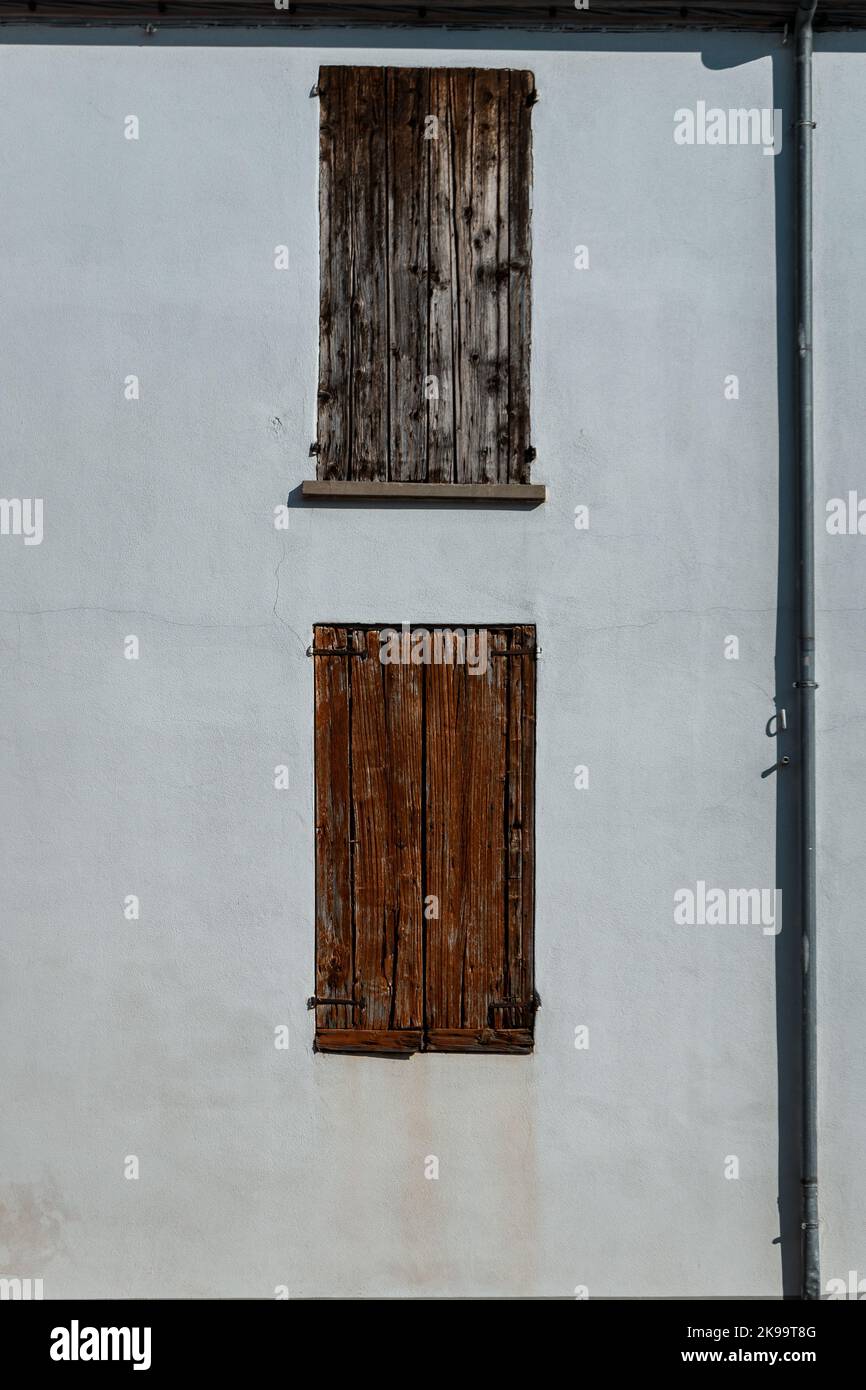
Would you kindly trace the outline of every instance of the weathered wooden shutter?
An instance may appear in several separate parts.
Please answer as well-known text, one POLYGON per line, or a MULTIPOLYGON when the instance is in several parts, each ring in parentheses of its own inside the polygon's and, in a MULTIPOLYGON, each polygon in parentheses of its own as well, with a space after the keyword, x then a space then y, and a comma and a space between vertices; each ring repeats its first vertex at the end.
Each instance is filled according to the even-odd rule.
POLYGON ((421 676, 417 666, 380 664, 378 632, 319 626, 315 629, 314 651, 367 652, 366 658, 358 655, 315 655, 316 905, 317 1000, 317 1018, 316 1044, 320 1049, 398 1051, 416 1051, 422 1043, 423 998, 421 866, 421 676))
POLYGON ((320 243, 321 293, 318 416, 318 476, 322 479, 486 483, 529 482, 530 218, 532 73, 506 70, 327 67, 320 68, 320 243))
POLYGON ((434 665, 426 668, 426 892, 439 898, 439 917, 426 922, 426 1048, 439 1051, 470 1050, 527 1051, 532 1047, 534 1012, 533 974, 535 641, 532 627, 489 632, 489 657, 485 676, 471 675, 465 666, 434 665))
POLYGON ((486 670, 474 675, 467 664, 381 664, 379 630, 320 626, 314 631, 316 811, 316 1045, 320 1050, 398 1052, 416 1051, 528 1051, 532 1047, 535 1000, 533 985, 535 636, 533 627, 488 630, 486 670))

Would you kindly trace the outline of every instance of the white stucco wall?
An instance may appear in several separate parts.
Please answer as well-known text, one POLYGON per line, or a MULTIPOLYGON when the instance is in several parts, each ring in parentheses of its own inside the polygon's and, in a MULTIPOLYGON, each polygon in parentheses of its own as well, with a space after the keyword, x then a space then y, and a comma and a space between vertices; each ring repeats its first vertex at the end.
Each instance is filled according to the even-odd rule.
MULTIPOLYGON (((679 106, 773 107, 791 61, 776 39, 717 35, 564 39, 485 35, 312 34, 276 46, 247 35, 72 42, 6 32, 0 54, 1 493, 44 499, 44 543, 0 537, 4 969, 2 985, 0 1272, 45 1278, 45 1296, 204 1296, 481 1294, 780 1295, 776 972, 781 945, 758 926, 675 926, 672 895, 679 886, 772 887, 777 881, 775 745, 763 731, 774 709, 779 475, 776 196, 788 197, 792 146, 775 161, 757 148, 679 148, 671 136, 679 106), (536 511, 292 506, 288 531, 275 531, 272 511, 312 472, 318 327, 317 102, 309 97, 321 61, 504 65, 535 71, 533 439, 550 500, 536 511), (536 622, 540 641, 537 818, 537 1048, 533 1057, 418 1056, 407 1062, 313 1055, 312 666, 304 654, 314 621, 397 621, 536 622), (575 764, 589 764, 590 790, 573 789, 575 764), (291 790, 274 790, 275 765, 289 765, 291 790), (140 921, 124 920, 125 895, 140 897, 140 921), (274 270, 275 245, 289 245, 291 269, 274 270), (573 269, 575 245, 590 247, 590 270, 573 269), (590 531, 574 530, 576 505, 590 506, 590 531), (140 660, 123 659, 126 635, 139 636, 140 660), (574 1050, 576 1025, 590 1026, 590 1049, 574 1050), (140 401, 124 400, 127 375, 140 377, 140 401), (739 375, 740 400, 724 399, 727 374, 739 375), (124 139, 126 115, 139 116, 140 140, 124 139), (723 659, 729 634, 739 636, 740 660, 723 659), (272 1044, 280 1023, 291 1030, 287 1052, 272 1044), (129 1154, 140 1159, 139 1181, 123 1178, 129 1154), (424 1179, 429 1154, 439 1156, 440 1180, 424 1179)), ((822 1085, 826 1274, 866 1267, 859 1161, 864 1135, 860 1002, 864 984, 863 538, 819 538, 822 1085)), ((866 288, 860 239, 866 178, 853 160, 866 59, 840 42, 817 59, 818 467, 827 494, 863 483, 860 329, 866 288)))

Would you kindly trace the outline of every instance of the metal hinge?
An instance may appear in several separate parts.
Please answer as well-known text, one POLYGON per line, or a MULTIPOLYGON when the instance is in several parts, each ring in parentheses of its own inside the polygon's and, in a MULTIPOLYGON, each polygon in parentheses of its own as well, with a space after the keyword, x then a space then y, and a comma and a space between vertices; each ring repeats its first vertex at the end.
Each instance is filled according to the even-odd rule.
POLYGON ((516 1009, 530 1012, 534 1014, 541 1006, 541 1000, 538 991, 534 991, 529 1001, 522 1001, 512 997, 491 1001, 488 1007, 488 1016, 495 1009, 516 1009))
POLYGON ((346 1006, 354 1008, 363 1008, 365 1005, 364 998, 356 1000, 351 998, 329 998, 325 997, 311 996, 306 1001, 308 1011, 320 1006, 346 1006))
POLYGON ((311 645, 306 650, 307 657, 322 656, 355 656, 366 660, 369 654, 367 650, 356 648, 339 648, 319 649, 315 648, 311 645))

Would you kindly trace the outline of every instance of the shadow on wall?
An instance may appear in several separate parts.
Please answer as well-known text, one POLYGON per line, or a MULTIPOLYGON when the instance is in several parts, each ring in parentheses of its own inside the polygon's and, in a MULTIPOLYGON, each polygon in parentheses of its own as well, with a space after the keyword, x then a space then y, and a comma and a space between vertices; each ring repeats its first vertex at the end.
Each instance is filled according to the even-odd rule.
MULTIPOLYGON (((796 689, 798 620, 797 511, 798 472, 795 415, 797 400, 796 361, 796 154, 794 53, 793 30, 789 28, 785 44, 777 41, 770 50, 773 74, 773 107, 784 112, 782 153, 774 160, 778 441, 778 537, 775 657, 775 707, 786 711, 787 727, 776 736, 774 761, 789 758, 788 767, 776 770, 776 888, 782 891, 783 929, 775 938, 779 1236, 783 1297, 799 1299, 801 1283, 801 1201, 800 1174, 801 1098, 801 1006, 800 945, 803 925, 799 899, 800 860, 799 845, 799 697, 796 689)), ((866 39, 862 33, 821 35, 818 28, 815 52, 866 52, 866 39)), ((702 55, 706 67, 723 68, 743 59, 722 60, 725 48, 715 45, 702 55)), ((816 523, 824 511, 816 506, 816 523)))
MULTIPOLYGON (((777 763, 771 775, 775 782, 775 887, 782 892, 782 930, 774 937, 775 1007, 777 1062, 777 1197, 782 1286, 783 1298, 800 1298, 801 1246, 800 1142, 801 1016, 799 865, 799 698, 796 690, 798 615, 797 523, 796 358, 796 172, 797 152, 794 123, 795 82, 793 32, 789 29, 785 43, 776 38, 767 46, 772 62, 773 108, 782 111, 782 151, 772 159, 774 182, 776 331, 778 438, 778 522, 774 702, 777 715, 785 711, 786 725, 768 745, 767 764, 777 763), (777 766, 783 757, 789 760, 785 767, 777 766)), ((736 54, 734 36, 730 53, 726 44, 715 44, 701 55, 705 66, 718 70, 757 57, 752 44, 748 58, 736 54)))
MULTIPOLYGON (((801 1081, 801 1004, 800 947, 802 924, 799 897, 800 862, 799 845, 799 697, 796 689, 798 618, 797 513, 798 472, 795 415, 797 400, 795 336, 796 332, 796 158, 794 50, 793 33, 790 27, 783 43, 776 39, 771 47, 773 106, 784 113, 782 151, 773 158, 774 182, 778 441, 778 523, 774 701, 777 715, 785 710, 786 728, 778 729, 768 762, 790 761, 773 772, 776 792, 775 887, 782 892, 783 928, 775 937, 775 1005, 777 1061, 777 1148, 779 1237, 783 1298, 800 1298, 801 1279, 801 1193, 800 1189, 801 1081)), ((702 55, 706 67, 720 68, 732 65, 722 59, 723 49, 716 45, 702 55)))

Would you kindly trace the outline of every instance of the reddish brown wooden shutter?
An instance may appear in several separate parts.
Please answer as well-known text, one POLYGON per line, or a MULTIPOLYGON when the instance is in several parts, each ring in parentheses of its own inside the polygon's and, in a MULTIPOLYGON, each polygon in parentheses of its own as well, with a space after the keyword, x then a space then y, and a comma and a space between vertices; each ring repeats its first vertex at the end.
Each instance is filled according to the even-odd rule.
POLYGON ((317 1004, 317 1046, 321 1049, 355 1047, 363 1050, 412 1051, 422 1045, 423 1005, 421 865, 421 679, 418 667, 380 664, 377 632, 320 626, 315 629, 315 650, 367 651, 368 657, 315 655, 316 731, 315 763, 316 769, 317 999, 339 999, 347 1002, 317 1004))
POLYGON ((505 652, 535 647, 532 628, 490 633, 491 654, 485 676, 472 676, 465 667, 440 665, 427 668, 426 812, 427 891, 440 897, 440 918, 427 922, 427 1046, 429 1050, 528 1049, 532 1042, 532 804, 534 740, 534 656, 507 656, 505 652))
POLYGON ((320 626, 314 631, 316 811, 316 1045, 320 1050, 397 1052, 430 1051, 527 1051, 532 1048, 535 1001, 533 979, 535 636, 533 627, 487 630, 487 671, 474 675, 467 664, 381 664, 380 630, 320 626))
POLYGON ((498 483, 529 482, 530 218, 532 73, 506 70, 328 67, 320 68, 320 246, 321 284, 318 476, 323 479, 498 483))

